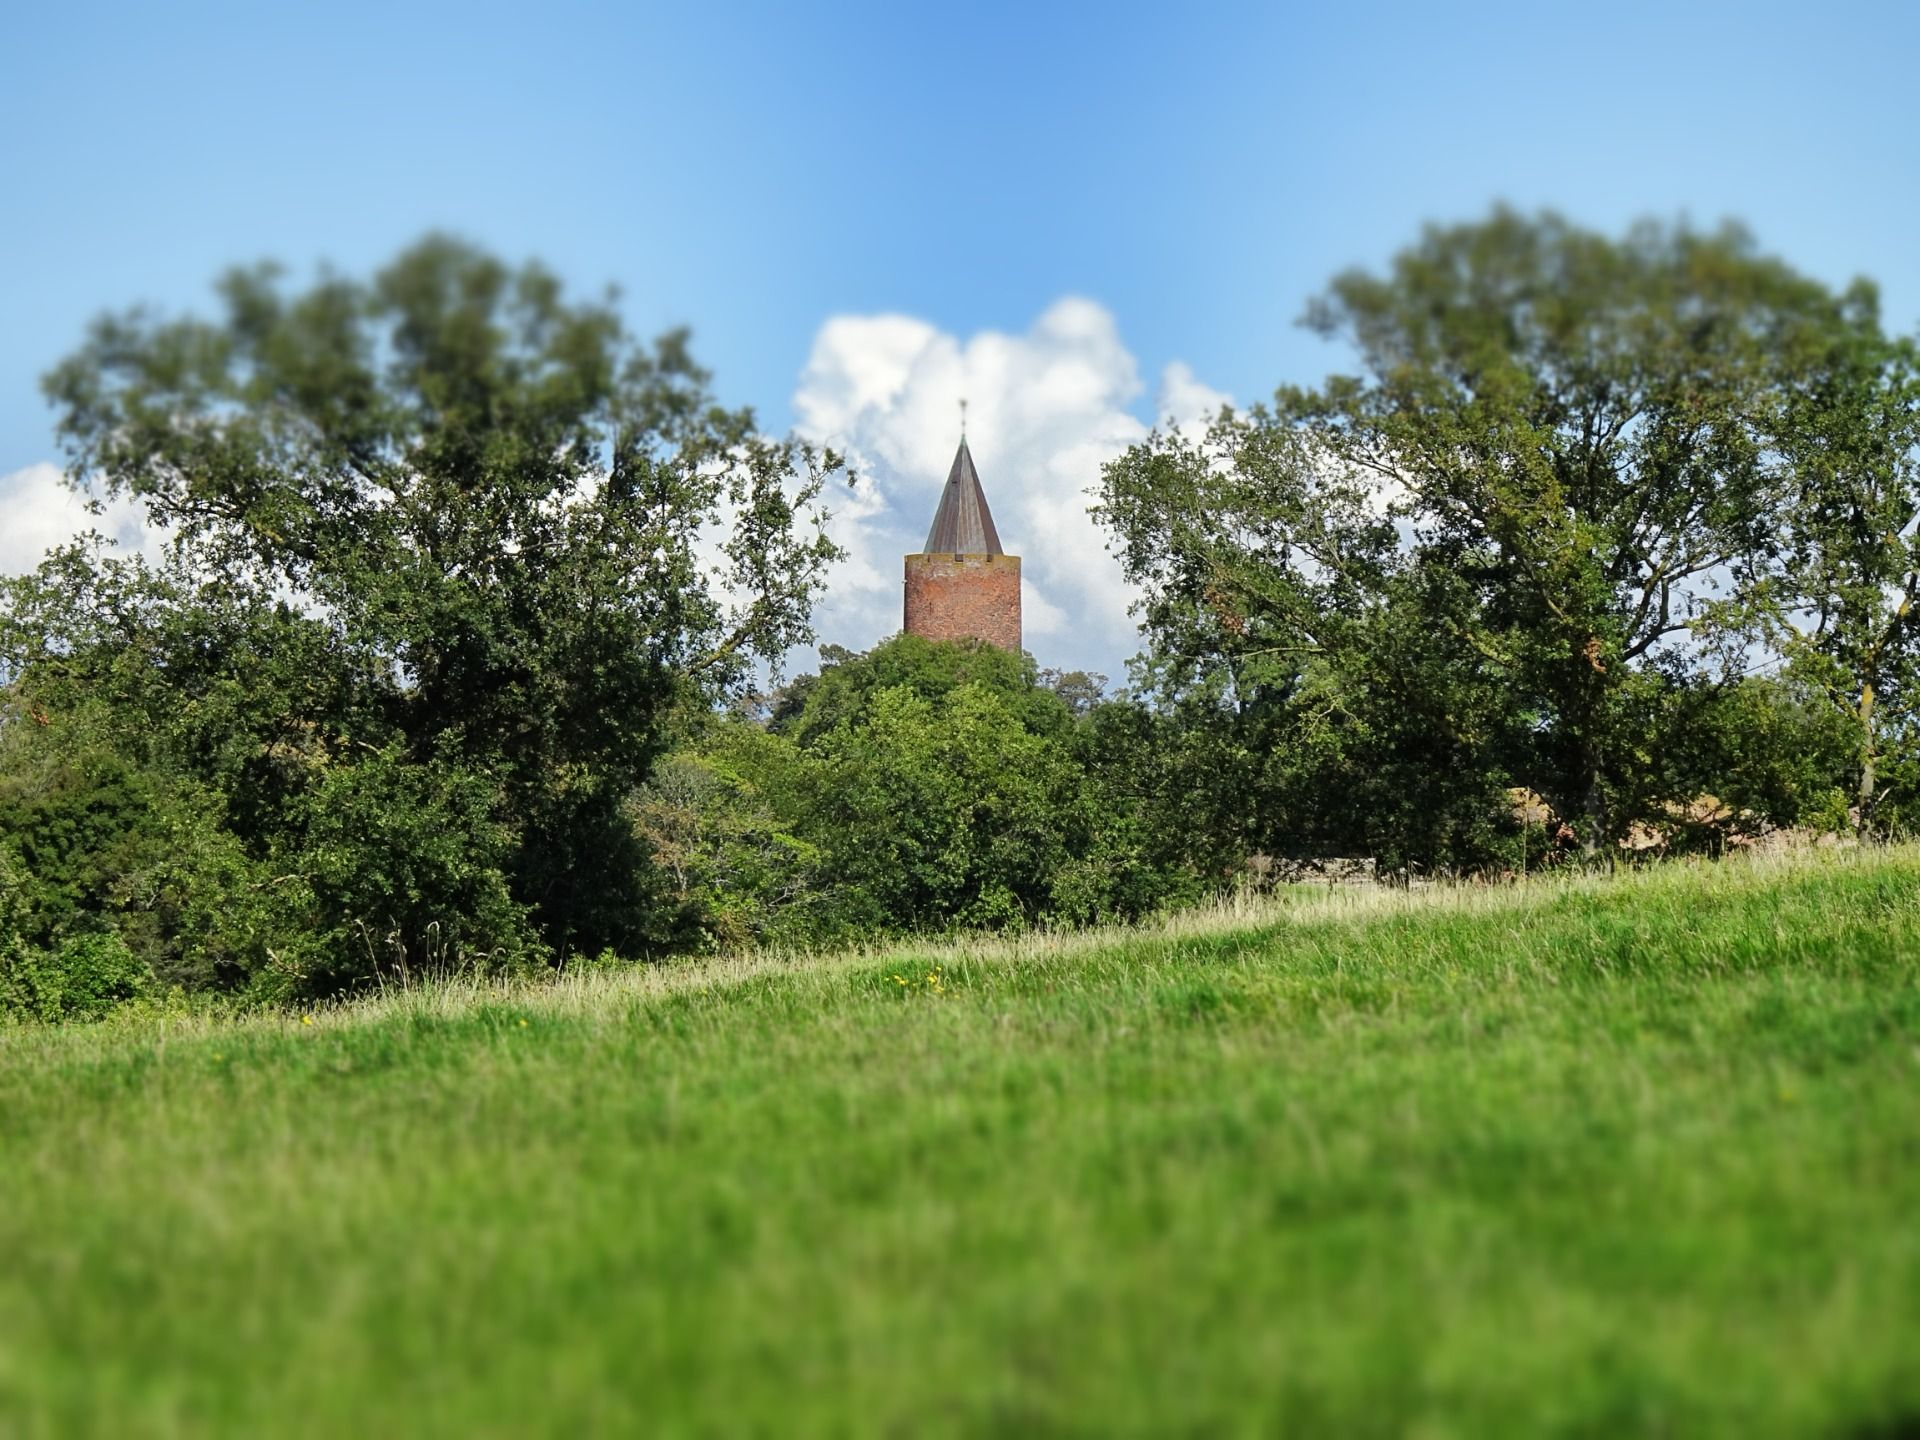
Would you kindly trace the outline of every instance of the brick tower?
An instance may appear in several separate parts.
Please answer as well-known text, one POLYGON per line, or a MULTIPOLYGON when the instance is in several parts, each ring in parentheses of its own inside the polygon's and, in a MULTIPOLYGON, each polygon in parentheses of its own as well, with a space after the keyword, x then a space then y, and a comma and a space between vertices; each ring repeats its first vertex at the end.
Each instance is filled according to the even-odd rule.
POLYGON ((905 556, 905 632, 933 640, 979 639, 1005 649, 1019 651, 1022 645, 1021 620, 1020 558, 1004 554, 963 432, 923 553, 905 556))

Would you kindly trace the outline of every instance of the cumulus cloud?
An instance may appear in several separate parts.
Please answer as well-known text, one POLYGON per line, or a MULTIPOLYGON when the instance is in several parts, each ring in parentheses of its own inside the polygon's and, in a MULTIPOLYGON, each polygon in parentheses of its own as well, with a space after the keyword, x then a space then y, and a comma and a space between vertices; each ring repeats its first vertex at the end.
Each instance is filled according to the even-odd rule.
POLYGON ((128 551, 145 549, 149 537, 139 507, 123 501, 108 504, 100 515, 90 513, 86 500, 66 486, 60 467, 44 461, 0 477, 0 574, 22 574, 34 570, 50 548, 63 544, 86 530, 97 529, 128 551))
MULTIPOLYGON (((864 650, 899 629, 902 555, 920 550, 957 444, 961 398, 968 400, 967 435, 1003 544, 1023 561, 1023 610, 1028 646, 1045 665, 1095 668, 1118 678, 1140 641, 1127 609, 1133 598, 1088 510, 1101 465, 1148 432, 1134 409, 1145 388, 1112 314, 1089 300, 1068 297, 1051 305, 1024 335, 985 331, 963 340, 915 317, 894 314, 832 317, 819 330, 794 397, 795 426, 805 435, 849 454, 861 478, 834 497, 831 533, 850 553, 835 572, 817 619, 822 639, 864 650)), ((1190 425, 1228 399, 1177 362, 1161 374, 1152 411, 1156 418, 1190 425)))
POLYGON ((1188 432, 1198 432, 1214 414, 1232 401, 1230 396, 1203 383, 1185 362, 1175 361, 1165 366, 1157 392, 1156 414, 1162 427, 1176 427, 1188 432))

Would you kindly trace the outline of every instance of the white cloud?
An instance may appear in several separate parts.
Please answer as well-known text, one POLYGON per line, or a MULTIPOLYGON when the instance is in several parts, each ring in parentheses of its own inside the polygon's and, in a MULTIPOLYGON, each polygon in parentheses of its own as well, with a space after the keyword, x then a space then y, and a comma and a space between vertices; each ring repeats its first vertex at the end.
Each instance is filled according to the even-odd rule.
MULTIPOLYGON (((905 315, 836 316, 820 327, 793 401, 798 430, 849 455, 861 476, 857 487, 832 496, 832 535, 851 553, 835 570, 817 618, 822 639, 863 650, 899 630, 902 555, 920 550, 958 441, 960 398, 967 398, 967 436, 1004 545, 1022 558, 1024 629, 1041 664, 1100 669, 1118 680, 1140 641, 1127 607, 1133 598, 1088 510, 1101 465, 1148 432, 1131 408, 1144 392, 1137 365, 1109 311, 1086 299, 1068 297, 1051 305, 1023 336, 986 331, 964 340, 905 315)), ((1176 362, 1159 379, 1154 415, 1190 423, 1228 399, 1176 362)))
POLYGON ((1230 396, 1201 382, 1186 363, 1175 360, 1164 368, 1157 396, 1156 414, 1161 425, 1197 433, 1212 415, 1232 401, 1230 396))
POLYGON ((109 502, 99 516, 89 512, 86 500, 66 486, 60 467, 44 461, 0 477, 0 574, 22 574, 35 570, 48 549, 67 542, 83 531, 95 529, 117 542, 124 552, 145 549, 148 536, 140 508, 125 501, 109 502))

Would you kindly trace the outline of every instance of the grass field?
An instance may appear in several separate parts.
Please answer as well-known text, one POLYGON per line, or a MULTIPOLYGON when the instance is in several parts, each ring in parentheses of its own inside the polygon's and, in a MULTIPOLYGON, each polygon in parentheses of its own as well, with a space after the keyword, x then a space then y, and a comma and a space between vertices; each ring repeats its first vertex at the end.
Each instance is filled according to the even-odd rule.
POLYGON ((524 991, 442 987, 284 1019, 146 1018, 90 1028, 0 1031, 0 1434, 1536 1434, 1907 1435, 1920 1425, 1920 850, 1682 870, 1487 892, 1309 893, 1135 933, 609 973, 524 991))

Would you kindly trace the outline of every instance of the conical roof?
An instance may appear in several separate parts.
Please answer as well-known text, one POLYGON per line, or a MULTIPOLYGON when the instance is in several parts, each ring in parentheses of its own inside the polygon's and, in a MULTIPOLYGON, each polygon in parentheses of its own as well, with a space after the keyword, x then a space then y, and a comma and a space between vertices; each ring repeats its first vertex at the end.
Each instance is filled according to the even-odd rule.
POLYGON ((963 435, 954 460, 925 545, 925 553, 981 554, 1000 555, 1004 553, 966 441, 963 435))

